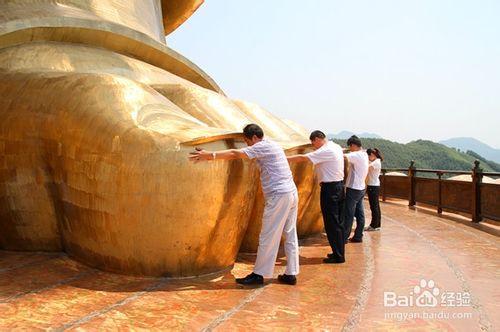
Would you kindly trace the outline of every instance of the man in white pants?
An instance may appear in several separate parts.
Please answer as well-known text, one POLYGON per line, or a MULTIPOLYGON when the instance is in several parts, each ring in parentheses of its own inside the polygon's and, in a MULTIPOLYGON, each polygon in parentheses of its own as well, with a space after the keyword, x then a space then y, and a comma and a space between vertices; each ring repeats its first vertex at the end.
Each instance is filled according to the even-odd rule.
POLYGON ((243 129, 244 139, 248 147, 241 149, 233 149, 214 152, 201 150, 191 153, 190 160, 197 161, 243 159, 256 159, 260 167, 261 183, 265 199, 265 205, 255 267, 253 272, 245 277, 236 279, 236 282, 244 285, 263 284, 265 278, 272 277, 282 234, 285 234, 286 241, 284 246, 287 259, 285 274, 277 276, 279 281, 286 284, 295 285, 297 281, 296 277, 299 272, 299 251, 296 225, 298 206, 298 194, 286 156, 283 150, 277 143, 264 138, 263 130, 257 124, 249 124, 243 129))

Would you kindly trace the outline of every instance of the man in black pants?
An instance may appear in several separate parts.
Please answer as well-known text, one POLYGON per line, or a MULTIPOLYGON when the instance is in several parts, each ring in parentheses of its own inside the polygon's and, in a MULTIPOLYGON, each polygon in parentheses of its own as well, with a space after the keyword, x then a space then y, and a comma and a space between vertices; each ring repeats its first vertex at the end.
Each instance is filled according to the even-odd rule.
POLYGON ((326 263, 345 263, 344 251, 345 243, 344 234, 345 232, 342 221, 343 208, 344 204, 344 165, 343 152, 341 147, 333 142, 327 140, 326 135, 322 132, 318 130, 311 133, 310 137, 311 143, 315 151, 304 155, 297 155, 286 157, 291 162, 312 162, 314 165, 317 179, 321 187, 321 207, 325 229, 332 251, 323 261, 326 263))

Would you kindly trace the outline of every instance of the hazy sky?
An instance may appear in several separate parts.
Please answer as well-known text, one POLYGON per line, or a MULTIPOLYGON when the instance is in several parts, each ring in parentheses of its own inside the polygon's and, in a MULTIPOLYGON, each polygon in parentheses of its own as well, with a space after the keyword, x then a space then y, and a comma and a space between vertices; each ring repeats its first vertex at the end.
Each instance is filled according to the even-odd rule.
POLYGON ((375 132, 389 139, 404 142, 420 138, 436 140, 459 136, 472 136, 500 149, 500 0, 308 0, 206 0, 204 4, 183 26, 166 39, 169 45, 193 61, 214 78, 230 97, 254 102, 282 117, 297 121, 307 128, 335 132, 343 130, 375 132))

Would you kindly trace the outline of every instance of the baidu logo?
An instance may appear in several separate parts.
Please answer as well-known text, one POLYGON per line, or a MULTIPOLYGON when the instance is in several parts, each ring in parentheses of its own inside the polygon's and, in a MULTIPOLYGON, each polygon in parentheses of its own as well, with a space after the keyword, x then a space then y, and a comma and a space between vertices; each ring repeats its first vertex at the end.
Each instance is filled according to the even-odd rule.
POLYGON ((425 279, 421 279, 420 284, 415 286, 413 290, 414 297, 416 295, 415 302, 416 306, 421 307, 436 307, 438 304, 438 297, 440 293, 439 288, 435 286, 435 282, 432 280, 426 281, 425 279))
POLYGON ((454 307, 469 306, 471 305, 469 292, 449 292, 443 291, 439 288, 437 286, 434 280, 421 279, 418 285, 414 286, 408 295, 402 295, 395 292, 388 291, 384 292, 384 307, 437 307, 439 306, 444 307, 454 307))

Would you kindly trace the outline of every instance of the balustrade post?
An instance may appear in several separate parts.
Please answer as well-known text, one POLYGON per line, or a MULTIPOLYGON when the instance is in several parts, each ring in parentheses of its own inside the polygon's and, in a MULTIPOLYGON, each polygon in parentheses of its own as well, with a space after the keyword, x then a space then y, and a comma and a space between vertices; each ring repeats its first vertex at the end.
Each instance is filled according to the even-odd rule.
POLYGON ((480 191, 482 179, 482 168, 479 167, 480 163, 478 160, 474 160, 474 167, 472 170, 472 209, 471 213, 473 222, 479 222, 482 220, 481 213, 481 196, 480 191))
POLYGON ((443 172, 437 172, 438 180, 438 201, 437 212, 438 214, 442 214, 442 178, 443 172))
POLYGON ((409 206, 411 207, 415 206, 416 203, 415 198, 415 172, 416 174, 415 162, 416 161, 412 160, 409 167, 408 172, 409 182, 410 186, 409 201, 409 206))

